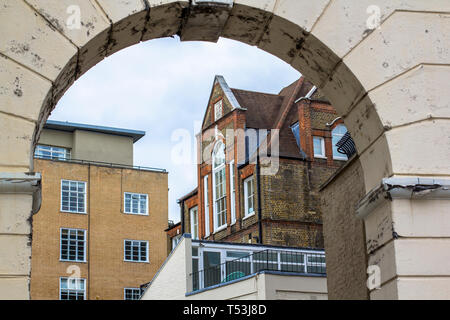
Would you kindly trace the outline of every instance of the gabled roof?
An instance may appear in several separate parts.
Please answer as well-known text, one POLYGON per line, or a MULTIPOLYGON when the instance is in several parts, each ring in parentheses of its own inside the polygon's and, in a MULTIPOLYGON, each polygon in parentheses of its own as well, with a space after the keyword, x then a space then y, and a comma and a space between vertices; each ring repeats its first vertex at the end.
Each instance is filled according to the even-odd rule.
MULTIPOLYGON (((273 94, 230 88, 226 82, 223 76, 216 76, 214 82, 209 101, 211 101, 213 91, 216 84, 219 84, 225 96, 232 106, 232 110, 238 109, 245 110, 246 116, 246 127, 256 129, 279 129, 279 152, 280 156, 302 159, 304 154, 299 148, 290 126, 299 120, 298 117, 297 109, 293 107, 299 99, 304 98, 325 103, 329 103, 319 90, 312 90, 315 86, 303 77, 300 78, 284 88, 277 94, 273 94)), ((202 124, 204 124, 208 110, 207 110, 202 124)))
MULTIPOLYGON (((303 159, 305 154, 300 150, 290 125, 298 121, 298 116, 297 109, 293 107, 298 99, 304 97, 310 92, 314 85, 302 77, 281 90, 279 94, 271 94, 235 89, 232 90, 243 108, 247 109, 246 114, 246 124, 248 128, 265 129, 279 129, 279 155, 285 157, 303 159)), ((317 92, 317 89, 313 95, 317 92)))
POLYGON ((218 83, 224 93, 225 97, 228 101, 232 107, 232 111, 236 110, 234 109, 246 110, 246 109, 242 107, 233 92, 228 85, 223 76, 219 75, 216 75, 212 86, 210 96, 208 100, 208 106, 204 115, 204 117, 202 123, 202 128, 205 124, 206 116, 207 116, 210 102, 214 91, 214 88, 218 83))
POLYGON ((226 97, 230 103, 233 107, 233 111, 235 109, 243 109, 234 95, 234 94, 226 82, 223 76, 219 75, 216 75, 215 78, 214 84, 219 83, 226 97))

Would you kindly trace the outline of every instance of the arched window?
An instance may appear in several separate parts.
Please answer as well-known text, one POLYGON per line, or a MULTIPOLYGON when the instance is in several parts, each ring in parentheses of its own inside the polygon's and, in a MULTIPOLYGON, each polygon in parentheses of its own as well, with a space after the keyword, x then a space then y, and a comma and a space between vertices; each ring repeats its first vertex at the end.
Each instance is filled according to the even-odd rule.
POLYGON ((341 124, 337 126, 332 130, 332 134, 333 154, 333 158, 337 160, 348 160, 348 157, 344 154, 338 152, 336 144, 340 141, 347 131, 347 128, 342 124, 341 124))
POLYGON ((214 208, 214 223, 215 231, 222 228, 222 227, 226 226, 226 213, 227 209, 226 206, 226 175, 225 146, 220 140, 214 148, 212 157, 213 169, 213 186, 214 208))

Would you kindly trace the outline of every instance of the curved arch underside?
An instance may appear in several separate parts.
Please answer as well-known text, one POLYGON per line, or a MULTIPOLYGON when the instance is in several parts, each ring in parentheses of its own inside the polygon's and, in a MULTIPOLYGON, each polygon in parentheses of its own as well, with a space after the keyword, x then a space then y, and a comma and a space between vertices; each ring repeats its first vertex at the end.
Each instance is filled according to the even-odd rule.
POLYGON ((424 1, 377 1, 382 25, 374 30, 368 29, 372 16, 367 13, 372 1, 328 0, 309 1, 305 0, 237 0, 231 5, 221 5, 231 1, 194 5, 188 1, 152 0, 63 0, 50 2, 41 0, 4 0, 0 15, 2 38, 0 53, 3 58, 0 71, 7 85, 0 96, 3 115, 13 117, 10 122, 21 122, 16 127, 26 128, 25 140, 11 137, 21 155, 1 156, 0 167, 14 166, 21 171, 30 166, 31 153, 39 130, 58 100, 71 84, 93 66, 106 57, 128 46, 151 39, 179 35, 182 41, 187 40, 217 41, 220 36, 240 41, 267 51, 292 65, 320 88, 343 117, 357 145, 364 169, 367 191, 378 184, 381 178, 397 174, 442 174, 447 167, 441 163, 419 164, 401 159, 401 152, 391 150, 390 145, 400 145, 405 139, 410 142, 408 148, 399 151, 417 152, 418 157, 429 149, 422 139, 413 139, 405 126, 413 126, 422 121, 421 126, 432 126, 442 134, 446 129, 449 110, 441 107, 449 93, 443 92, 433 97, 433 103, 422 104, 429 99, 430 90, 439 91, 448 75, 449 50, 444 46, 449 43, 449 19, 450 3, 444 0, 424 1), (80 29, 73 26, 76 7, 80 14, 80 29), (405 80, 410 89, 405 93, 405 80))

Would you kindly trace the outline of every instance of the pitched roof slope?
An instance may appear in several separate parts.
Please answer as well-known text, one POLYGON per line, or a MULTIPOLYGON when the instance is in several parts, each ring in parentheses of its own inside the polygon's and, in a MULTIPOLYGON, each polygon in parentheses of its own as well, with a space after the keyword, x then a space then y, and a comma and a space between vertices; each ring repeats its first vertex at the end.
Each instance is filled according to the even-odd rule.
MULTIPOLYGON (((231 89, 242 108, 247 109, 246 114, 246 125, 248 128, 267 129, 280 129, 279 138, 279 152, 280 156, 300 159, 303 158, 291 129, 290 126, 299 120, 298 117, 297 108, 293 108, 297 100, 306 96, 314 86, 312 83, 302 77, 281 90, 278 95, 237 89, 231 89)), ((317 100, 328 103, 325 97, 317 89, 311 97, 312 100, 317 100)))
POLYGON ((246 114, 247 127, 250 128, 267 129, 272 128, 273 122, 277 116, 283 100, 282 96, 264 93, 235 89, 231 89, 239 103, 243 108, 247 109, 246 114))

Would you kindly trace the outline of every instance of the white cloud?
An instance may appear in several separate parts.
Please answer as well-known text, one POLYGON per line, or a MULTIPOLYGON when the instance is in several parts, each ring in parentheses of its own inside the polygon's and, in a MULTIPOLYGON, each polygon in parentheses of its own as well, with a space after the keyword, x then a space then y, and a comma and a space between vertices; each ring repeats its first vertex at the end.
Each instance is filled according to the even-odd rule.
POLYGON ((232 40, 220 39, 217 44, 202 42, 184 42, 180 43, 178 39, 167 38, 145 42, 123 50, 106 59, 90 70, 67 91, 52 114, 50 119, 142 130, 148 132, 143 139, 135 144, 135 165, 166 168, 169 172, 169 218, 179 222, 179 209, 176 200, 196 187, 196 165, 176 165, 170 162, 171 149, 177 143, 171 141, 172 133, 178 129, 186 129, 193 135, 195 121, 202 121, 215 74, 223 75, 231 87, 236 88, 273 93, 277 93, 285 86, 298 79, 299 73, 279 59, 256 48, 232 40))

